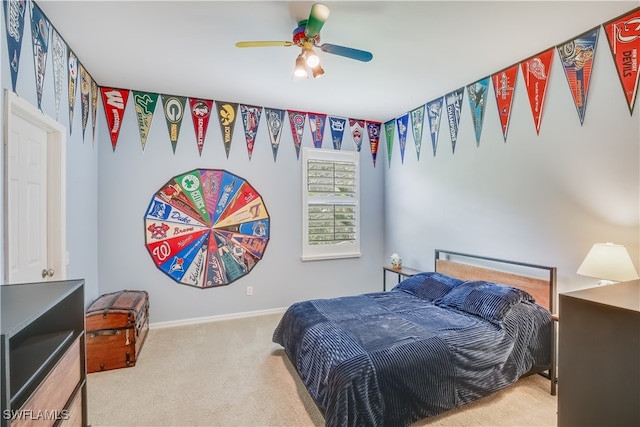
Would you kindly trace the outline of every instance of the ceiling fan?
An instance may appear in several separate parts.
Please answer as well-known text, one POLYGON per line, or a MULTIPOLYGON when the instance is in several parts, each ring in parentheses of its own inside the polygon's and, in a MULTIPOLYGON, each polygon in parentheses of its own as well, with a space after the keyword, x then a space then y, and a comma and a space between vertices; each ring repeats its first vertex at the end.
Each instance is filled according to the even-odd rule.
POLYGON ((320 65, 320 59, 314 51, 314 47, 319 49, 324 52, 341 56, 365 62, 370 61, 373 57, 372 53, 363 50, 326 43, 320 44, 320 32, 330 13, 330 9, 325 5, 321 3, 316 3, 312 5, 308 19, 299 22, 293 33, 292 41, 247 41, 237 42, 236 46, 240 48, 255 47, 284 47, 297 46, 301 48, 301 52, 296 59, 294 73, 294 77, 301 78, 307 78, 307 66, 310 70, 314 78, 321 76, 325 72, 320 65))

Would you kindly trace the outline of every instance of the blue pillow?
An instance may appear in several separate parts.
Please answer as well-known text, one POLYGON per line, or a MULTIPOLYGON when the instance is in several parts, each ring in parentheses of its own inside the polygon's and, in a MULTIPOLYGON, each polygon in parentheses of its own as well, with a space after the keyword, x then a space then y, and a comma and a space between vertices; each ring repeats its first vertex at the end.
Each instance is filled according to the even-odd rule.
POLYGON ((404 280, 391 290, 397 290, 404 291, 420 298, 432 301, 443 297, 452 289, 465 281, 439 273, 433 272, 423 272, 415 275, 404 280))
POLYGON ((535 302, 535 299, 530 294, 523 290, 511 286, 483 281, 468 281, 459 285, 434 303, 440 306, 449 307, 476 315, 493 323, 499 324, 510 309, 516 304, 524 302, 535 302))

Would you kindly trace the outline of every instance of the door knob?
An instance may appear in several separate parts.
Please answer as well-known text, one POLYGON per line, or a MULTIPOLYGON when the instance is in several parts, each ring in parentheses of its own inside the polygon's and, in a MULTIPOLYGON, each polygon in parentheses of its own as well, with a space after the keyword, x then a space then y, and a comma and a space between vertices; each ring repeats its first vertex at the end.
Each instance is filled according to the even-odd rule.
POLYGON ((53 277, 54 273, 54 270, 52 269, 43 269, 41 274, 43 279, 47 277, 53 277))

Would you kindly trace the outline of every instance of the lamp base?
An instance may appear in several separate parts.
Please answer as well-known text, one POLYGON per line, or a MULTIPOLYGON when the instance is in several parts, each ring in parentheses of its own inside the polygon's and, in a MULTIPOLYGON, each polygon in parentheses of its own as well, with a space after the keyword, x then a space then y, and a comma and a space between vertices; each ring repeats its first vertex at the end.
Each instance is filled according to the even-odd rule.
POLYGON ((603 279, 603 280, 598 281, 597 286, 604 286, 614 284, 619 282, 608 280, 603 279))

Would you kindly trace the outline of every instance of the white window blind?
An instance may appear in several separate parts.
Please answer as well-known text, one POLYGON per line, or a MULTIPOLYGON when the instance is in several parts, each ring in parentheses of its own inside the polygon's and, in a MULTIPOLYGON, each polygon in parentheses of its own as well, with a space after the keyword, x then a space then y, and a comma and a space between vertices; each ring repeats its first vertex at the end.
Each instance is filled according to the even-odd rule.
POLYGON ((356 257, 360 257, 359 214, 359 158, 357 152, 303 148, 302 164, 303 170, 303 235, 302 260, 356 257))

